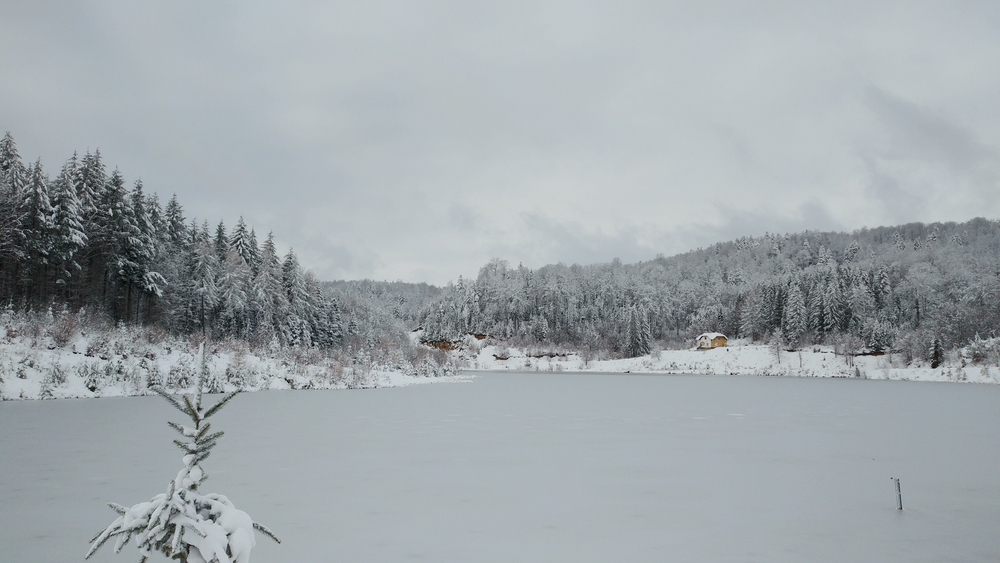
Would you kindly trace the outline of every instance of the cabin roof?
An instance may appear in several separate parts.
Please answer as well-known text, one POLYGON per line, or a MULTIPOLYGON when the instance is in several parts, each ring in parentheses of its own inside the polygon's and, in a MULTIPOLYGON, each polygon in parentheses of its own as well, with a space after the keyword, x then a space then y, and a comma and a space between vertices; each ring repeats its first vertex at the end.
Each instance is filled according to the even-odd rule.
POLYGON ((719 333, 715 332, 709 332, 701 334, 696 338, 700 339, 706 337, 713 340, 718 337, 727 338, 724 334, 719 333))

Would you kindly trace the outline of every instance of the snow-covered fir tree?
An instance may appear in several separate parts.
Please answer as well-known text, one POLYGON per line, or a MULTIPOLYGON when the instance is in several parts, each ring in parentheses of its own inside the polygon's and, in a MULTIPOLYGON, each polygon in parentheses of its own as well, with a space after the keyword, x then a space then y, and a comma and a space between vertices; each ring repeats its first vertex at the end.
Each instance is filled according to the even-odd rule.
POLYGON ((89 559, 98 549, 110 540, 115 540, 114 552, 118 553, 133 539, 144 563, 154 551, 186 563, 249 563, 251 551, 256 544, 255 529, 279 543, 279 539, 267 528, 251 519, 247 513, 236 508, 226 496, 214 493, 202 493, 200 489, 207 477, 202 465, 224 432, 212 432, 208 419, 221 410, 238 392, 230 393, 209 407, 203 404, 203 386, 208 375, 203 342, 199 351, 199 368, 194 393, 179 398, 160 388, 154 389, 170 404, 189 418, 191 426, 167 422, 182 438, 173 441, 184 453, 182 459, 183 467, 168 484, 166 492, 128 508, 113 502, 107 504, 120 516, 94 537, 85 558, 89 559))

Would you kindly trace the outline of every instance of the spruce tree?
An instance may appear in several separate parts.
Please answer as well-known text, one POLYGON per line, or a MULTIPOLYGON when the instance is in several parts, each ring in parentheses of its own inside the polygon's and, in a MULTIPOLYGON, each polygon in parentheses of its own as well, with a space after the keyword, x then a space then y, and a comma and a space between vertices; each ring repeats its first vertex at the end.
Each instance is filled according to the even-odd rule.
POLYGON ((140 503, 128 508, 113 502, 107 505, 121 515, 93 538, 85 558, 89 559, 107 540, 116 539, 114 550, 117 554, 133 538, 141 555, 141 563, 145 563, 154 551, 186 563, 249 563, 251 550, 256 544, 255 529, 279 543, 279 539, 266 527, 252 520, 248 514, 236 508, 226 496, 213 493, 204 494, 199 490, 208 476, 201 466, 224 432, 212 432, 207 419, 219 412, 238 392, 229 393, 210 407, 203 405, 203 387, 208 376, 204 342, 199 349, 200 366, 194 392, 179 399, 162 388, 154 388, 169 404, 190 418, 192 427, 168 421, 169 426, 182 436, 173 442, 184 452, 182 470, 168 484, 165 493, 154 496, 151 501, 140 503))
POLYGON ((255 277, 258 272, 261 264, 261 252, 254 229, 251 228, 248 240, 247 249, 247 260, 252 273, 255 277))
POLYGON ((931 368, 937 369, 943 362, 944 354, 940 338, 934 337, 931 342, 929 353, 931 361, 931 368))
POLYGON ((95 153, 86 153, 81 162, 81 182, 78 186, 78 192, 86 217, 91 217, 96 211, 102 189, 107 180, 105 168, 99 150, 95 150, 95 153))
POLYGON ((313 312, 303 273, 293 250, 289 250, 282 265, 282 283, 288 300, 288 314, 286 323, 289 340, 289 344, 295 345, 299 344, 307 346, 311 344, 311 336, 309 328, 310 319, 313 312))
POLYGON ((790 285, 783 313, 781 326, 784 343, 793 349, 798 346, 806 328, 806 314, 804 298, 797 282, 793 281, 790 285))
POLYGON ((147 197, 145 204, 150 228, 149 233, 154 243, 153 246, 156 247, 158 242, 167 240, 167 225, 164 211, 160 203, 158 194, 154 192, 147 197))
POLYGON ((825 324, 823 328, 824 332, 829 333, 836 333, 846 327, 845 316, 845 308, 843 296, 840 286, 840 281, 835 270, 827 281, 823 296, 823 306, 826 314, 824 318, 825 324))
POLYGON ((18 152, 15 141, 8 131, 2 140, 0 140, 0 184, 6 185, 13 193, 13 197, 17 197, 24 190, 28 182, 28 171, 24 165, 18 152))
POLYGON ((53 210, 49 193, 48 180, 44 173, 39 158, 31 169, 28 183, 21 205, 22 226, 20 230, 25 236, 25 250, 29 258, 24 273, 26 282, 24 291, 26 296, 33 294, 38 298, 42 297, 42 289, 45 285, 45 275, 50 263, 54 231, 53 210))
POLYGON ((174 193, 164 209, 166 234, 164 238, 169 241, 176 247, 181 247, 186 241, 187 230, 183 213, 183 209, 179 203, 176 194, 174 193))
POLYGON ((273 233, 269 233, 262 248, 260 269, 253 280, 251 300, 255 319, 255 329, 258 336, 267 339, 277 336, 281 343, 287 342, 287 334, 285 320, 287 316, 288 305, 287 294, 283 285, 281 264, 277 255, 273 239, 273 233))
POLYGON ((14 290, 13 285, 16 281, 15 271, 20 266, 19 262, 25 258, 25 237, 21 207, 21 198, 27 185, 27 172, 21 160, 11 134, 8 131, 0 143, 0 272, 4 286, 0 290, 0 296, 10 295, 14 290))
POLYGON ((249 305, 247 293, 251 282, 251 275, 249 267, 239 254, 236 248, 231 248, 227 253, 225 261, 220 264, 220 272, 217 284, 219 299, 222 305, 223 328, 231 337, 245 337, 248 323, 249 305))
POLYGON ((214 247, 218 261, 223 261, 225 258, 225 254, 229 247, 229 239, 226 233, 224 223, 221 219, 217 227, 214 242, 214 247))
POLYGON ((53 201, 52 261, 57 268, 56 283, 64 287, 81 268, 76 259, 77 253, 87 245, 88 238, 84 230, 84 222, 80 201, 72 181, 72 177, 75 167, 68 164, 63 170, 56 182, 53 201))
POLYGON ((248 266, 252 263, 252 259, 248 232, 242 216, 241 215, 228 240, 229 248, 235 250, 237 254, 248 266))
POLYGON ((642 309, 635 306, 630 306, 628 314, 625 353, 627 357, 636 357, 643 356, 649 353, 650 348, 649 337, 649 328, 648 321, 643 319, 646 315, 642 309))
POLYGON ((96 259, 102 265, 96 267, 103 269, 102 280, 102 301, 109 297, 116 298, 118 289, 123 283, 120 273, 123 262, 123 253, 128 243, 128 237, 132 236, 132 214, 128 202, 124 179, 119 171, 115 169, 99 191, 98 202, 94 217, 94 227, 91 238, 91 247, 96 259))
POLYGON ((218 302, 218 289, 216 281, 219 266, 213 247, 208 241, 200 241, 190 247, 189 254, 189 281, 192 298, 189 308, 192 312, 193 328, 199 328, 206 337, 209 321, 209 314, 218 302))

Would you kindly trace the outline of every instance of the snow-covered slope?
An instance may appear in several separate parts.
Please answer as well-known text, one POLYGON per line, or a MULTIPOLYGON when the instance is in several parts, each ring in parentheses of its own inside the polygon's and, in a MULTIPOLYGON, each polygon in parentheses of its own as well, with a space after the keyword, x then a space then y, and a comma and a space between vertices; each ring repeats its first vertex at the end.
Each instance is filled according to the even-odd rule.
MULTIPOLYGON (((125 396, 150 394, 150 386, 159 385, 179 391, 189 391, 196 377, 198 340, 170 337, 137 327, 121 327, 110 330, 77 330, 68 338, 53 336, 52 326, 9 323, 4 334, 0 334, 0 399, 75 398, 125 396)), ((361 388, 400 386, 427 382, 464 380, 450 369, 421 365, 418 369, 404 362, 393 365, 365 362, 346 362, 307 348, 250 349, 243 341, 229 340, 208 343, 209 390, 218 392, 235 390, 361 388)))

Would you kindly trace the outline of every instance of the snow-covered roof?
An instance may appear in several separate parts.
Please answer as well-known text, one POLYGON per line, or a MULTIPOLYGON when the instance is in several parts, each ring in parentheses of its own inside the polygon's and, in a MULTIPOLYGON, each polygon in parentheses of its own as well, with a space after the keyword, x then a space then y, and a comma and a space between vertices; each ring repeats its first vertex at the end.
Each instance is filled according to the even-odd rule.
POLYGON ((706 337, 713 340, 718 337, 727 338, 724 334, 719 333, 715 332, 707 332, 709 333, 704 333, 698 336, 697 339, 702 339, 700 338, 706 337))

